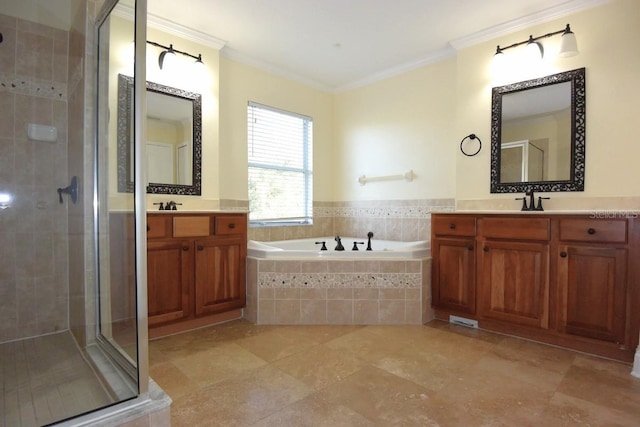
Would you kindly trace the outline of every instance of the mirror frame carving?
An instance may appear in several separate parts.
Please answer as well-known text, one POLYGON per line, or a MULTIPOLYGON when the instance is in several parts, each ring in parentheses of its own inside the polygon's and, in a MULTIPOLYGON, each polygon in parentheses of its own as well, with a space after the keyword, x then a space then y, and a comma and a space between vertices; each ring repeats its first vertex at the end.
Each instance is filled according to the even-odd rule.
MULTIPOLYGON (((147 81, 146 85, 147 91, 173 96, 191 101, 193 106, 193 145, 192 185, 153 183, 147 185, 147 194, 201 195, 202 139, 202 117, 201 98, 200 94, 187 91, 147 81)), ((132 108, 133 104, 132 91, 134 78, 119 73, 118 78, 118 103, 117 160, 118 192, 133 192, 134 188, 130 173, 130 158, 129 137, 132 133, 131 128, 132 124, 129 119, 133 113, 132 108)))
POLYGON ((544 192, 584 191, 585 163, 586 107, 585 68, 580 68, 543 77, 492 88, 491 131, 491 156, 490 193, 517 193, 529 191, 544 192), (564 82, 571 82, 571 153, 570 177, 568 180, 554 181, 519 182, 500 183, 501 128, 502 124, 502 95, 564 82))

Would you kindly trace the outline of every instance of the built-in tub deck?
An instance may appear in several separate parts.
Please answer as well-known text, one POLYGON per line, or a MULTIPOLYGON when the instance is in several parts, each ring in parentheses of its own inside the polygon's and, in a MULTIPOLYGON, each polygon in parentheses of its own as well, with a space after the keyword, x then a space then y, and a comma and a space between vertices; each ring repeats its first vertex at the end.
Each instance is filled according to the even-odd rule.
POLYGON ((429 242, 412 242, 372 241, 372 251, 366 251, 366 239, 342 238, 345 251, 334 251, 336 243, 332 237, 273 242, 249 242, 247 265, 247 305, 244 316, 250 321, 261 324, 421 324, 433 319, 433 314, 430 305, 430 263, 429 242), (321 251, 314 242, 325 241, 328 251, 321 251), (358 251, 352 251, 353 241, 365 242, 358 251))

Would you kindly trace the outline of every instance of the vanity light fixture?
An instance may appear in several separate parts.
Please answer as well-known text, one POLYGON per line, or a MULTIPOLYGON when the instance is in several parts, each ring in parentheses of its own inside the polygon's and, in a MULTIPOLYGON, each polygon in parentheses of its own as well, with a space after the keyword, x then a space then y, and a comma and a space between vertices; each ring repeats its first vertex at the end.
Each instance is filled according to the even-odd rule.
POLYGON ((494 57, 494 61, 501 61, 504 57, 504 51, 518 46, 525 45, 527 50, 532 52, 531 55, 536 57, 543 58, 544 54, 544 46, 538 41, 555 35, 562 34, 558 56, 563 57, 570 57, 578 54, 577 42, 574 34, 571 30, 568 23, 565 28, 561 30, 549 33, 536 37, 531 36, 526 40, 515 43, 505 47, 501 47, 498 44, 494 57))
POLYGON ((204 65, 202 59, 202 55, 198 54, 197 56, 184 51, 178 50, 174 48, 172 44, 168 46, 163 45, 159 43, 147 40, 147 43, 160 48, 163 49, 159 56, 158 61, 159 67, 161 70, 166 66, 165 61, 168 63, 171 59, 169 58, 176 58, 176 54, 179 54, 193 58, 195 63, 199 66, 204 65))

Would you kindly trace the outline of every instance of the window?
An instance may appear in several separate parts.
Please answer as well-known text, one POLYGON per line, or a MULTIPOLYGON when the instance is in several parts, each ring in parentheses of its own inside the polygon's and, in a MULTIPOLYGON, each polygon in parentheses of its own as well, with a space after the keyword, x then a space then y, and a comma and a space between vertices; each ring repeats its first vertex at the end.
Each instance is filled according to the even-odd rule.
POLYGON ((272 224, 311 224, 312 217, 312 118, 306 116, 251 102, 248 106, 248 161, 250 220, 253 224, 267 225, 272 224))

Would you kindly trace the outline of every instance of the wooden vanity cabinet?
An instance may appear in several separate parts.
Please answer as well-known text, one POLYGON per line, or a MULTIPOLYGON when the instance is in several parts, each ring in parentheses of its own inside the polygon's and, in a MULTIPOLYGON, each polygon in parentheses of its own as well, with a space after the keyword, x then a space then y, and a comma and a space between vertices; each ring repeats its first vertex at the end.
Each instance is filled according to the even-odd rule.
POLYGON ((206 213, 199 214, 159 213, 147 215, 147 246, 148 300, 150 335, 157 336, 189 329, 227 319, 219 316, 245 307, 245 274, 247 231, 246 214, 206 213))
POLYGON ((560 221, 560 244, 558 248, 558 288, 559 294, 558 317, 558 329, 564 333, 607 341, 620 345, 625 343, 625 334, 628 250, 627 246, 627 221, 618 219, 606 221, 586 220, 560 221))
POLYGON ((633 360, 640 329, 640 288, 640 227, 636 218, 595 218, 584 215, 539 214, 432 214, 432 302, 437 318, 447 320, 451 314, 477 320, 481 328, 519 336, 628 362, 633 360))
POLYGON ((548 271, 550 243, 550 219, 530 218, 485 218, 479 221, 479 246, 481 250, 479 254, 479 310, 478 314, 480 318, 503 320, 511 323, 547 329, 549 325, 549 276, 548 271))
POLYGON ((476 231, 475 218, 453 217, 434 218, 431 231, 436 238, 432 238, 432 253, 437 255, 438 262, 432 264, 432 300, 434 306, 444 308, 463 313, 476 314, 476 262, 475 237, 476 231))

